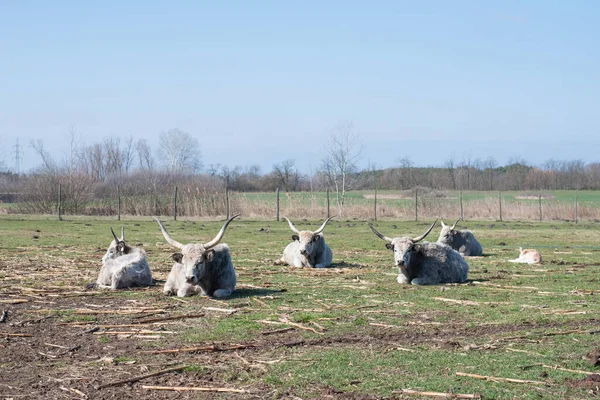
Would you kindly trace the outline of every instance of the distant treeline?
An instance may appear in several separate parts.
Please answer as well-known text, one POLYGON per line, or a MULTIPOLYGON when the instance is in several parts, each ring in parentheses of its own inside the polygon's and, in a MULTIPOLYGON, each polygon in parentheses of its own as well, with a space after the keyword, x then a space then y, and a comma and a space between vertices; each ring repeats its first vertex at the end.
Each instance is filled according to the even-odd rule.
POLYGON ((354 190, 404 190, 418 188, 433 190, 498 191, 583 190, 600 190, 600 163, 585 163, 580 160, 567 161, 549 160, 541 166, 529 166, 524 160, 516 158, 505 166, 499 166, 493 157, 483 159, 444 160, 442 166, 428 167, 417 166, 408 158, 399 159, 396 166, 382 169, 371 166, 363 169, 356 167, 360 152, 356 145, 359 141, 350 126, 331 137, 320 166, 308 175, 300 173, 291 158, 274 164, 271 171, 263 172, 257 165, 243 166, 211 165, 203 167, 199 142, 187 133, 176 129, 161 133, 159 148, 155 153, 144 138, 137 141, 113 137, 88 145, 81 145, 72 131, 68 156, 57 162, 45 149, 43 141, 32 141, 31 146, 41 159, 41 165, 33 172, 17 175, 0 166, 0 201, 18 203, 21 212, 55 212, 59 188, 65 212, 80 213, 85 208, 88 213, 97 205, 99 214, 109 208, 101 203, 113 201, 117 189, 122 196, 139 199, 131 202, 135 206, 143 203, 146 209, 159 211, 161 203, 170 203, 169 197, 176 187, 198 200, 194 205, 194 214, 210 206, 213 212, 218 212, 221 205, 220 195, 227 190, 238 193, 273 192, 278 189, 284 192, 334 192, 339 214, 343 210, 346 192, 354 190))

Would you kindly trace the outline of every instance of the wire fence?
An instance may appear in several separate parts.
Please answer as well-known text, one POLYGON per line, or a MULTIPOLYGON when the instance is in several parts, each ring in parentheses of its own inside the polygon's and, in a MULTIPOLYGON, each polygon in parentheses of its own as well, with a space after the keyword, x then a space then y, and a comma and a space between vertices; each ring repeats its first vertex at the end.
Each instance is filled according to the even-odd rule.
POLYGON ((322 219, 332 215, 350 219, 375 220, 381 219, 414 220, 438 218, 472 220, 525 220, 548 221, 557 220, 577 222, 581 220, 600 221, 600 192, 579 192, 573 191, 534 193, 502 192, 464 192, 438 191, 427 189, 415 189, 404 191, 370 191, 350 192, 342 199, 334 192, 300 192, 244 193, 195 187, 169 187, 142 195, 117 187, 114 193, 109 193, 99 199, 74 202, 65 195, 65 190, 59 186, 54 200, 37 201, 33 199, 16 200, 10 207, 0 207, 4 213, 56 213, 59 219, 66 215, 85 215, 114 216, 120 219, 122 215, 139 216, 156 215, 178 217, 204 217, 208 218, 225 217, 239 213, 250 218, 279 220, 280 216, 287 216, 291 218, 322 219))

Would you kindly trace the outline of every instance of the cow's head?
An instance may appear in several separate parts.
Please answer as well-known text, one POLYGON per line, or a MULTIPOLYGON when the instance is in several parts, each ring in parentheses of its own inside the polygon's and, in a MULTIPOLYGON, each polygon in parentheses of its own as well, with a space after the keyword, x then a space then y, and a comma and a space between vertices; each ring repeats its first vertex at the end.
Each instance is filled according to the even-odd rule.
POLYGON ((116 235, 111 226, 111 232, 114 238, 109 246, 107 251, 102 258, 103 263, 110 259, 114 259, 120 256, 129 252, 130 248, 124 241, 124 228, 122 227, 120 240, 116 235))
POLYGON ((424 239, 431 231, 437 222, 436 219, 426 232, 419 236, 413 238, 407 237, 398 237, 392 238, 385 236, 380 233, 371 225, 370 226, 371 230, 380 238, 387 242, 385 246, 394 253, 395 266, 402 268, 406 265, 409 265, 414 257, 418 256, 417 252, 421 250, 420 245, 415 244, 424 239))
POLYGON ((442 228, 438 239, 438 242, 450 245, 454 242, 454 238, 458 233, 459 232, 455 229, 457 222, 461 219, 457 219, 453 225, 451 226, 445 225, 442 219, 441 224, 442 228))
POLYGON ((316 249, 321 248, 321 243, 324 239, 322 232, 330 220, 335 217, 332 216, 326 219, 324 223, 315 231, 311 231, 307 230, 302 231, 298 230, 288 218, 284 217, 287 221, 292 231, 297 234, 292 235, 292 240, 299 242, 299 250, 302 255, 309 258, 314 254, 316 249))
POLYGON ((233 216, 226 221, 223 226, 214 239, 204 244, 197 243, 185 245, 172 239, 172 238, 158 218, 153 217, 158 223, 165 239, 172 246, 181 250, 172 255, 173 260, 177 263, 182 264, 186 282, 194 285, 198 283, 201 278, 205 275, 207 264, 214 260, 215 252, 213 249, 223 238, 226 228, 232 220, 240 216, 240 214, 233 216))

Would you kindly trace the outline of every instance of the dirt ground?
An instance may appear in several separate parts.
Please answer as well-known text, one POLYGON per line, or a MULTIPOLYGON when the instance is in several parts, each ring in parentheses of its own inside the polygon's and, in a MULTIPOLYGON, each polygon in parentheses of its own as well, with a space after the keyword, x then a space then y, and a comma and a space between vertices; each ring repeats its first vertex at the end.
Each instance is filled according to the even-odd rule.
MULTIPOLYGON (((215 342, 198 346, 210 349, 168 354, 145 354, 149 347, 140 345, 161 335, 161 350, 181 347, 176 339, 168 340, 174 336, 156 334, 130 333, 141 328, 154 332, 169 332, 183 326, 198 322, 193 318, 167 320, 151 323, 152 319, 190 314, 187 305, 159 297, 145 304, 134 301, 120 303, 114 298, 94 290, 62 294, 54 289, 52 299, 36 294, 22 295, 28 291, 17 293, 23 297, 37 300, 16 304, 3 304, 8 313, 5 322, 1 324, 2 332, 12 335, 0 338, 0 355, 3 366, 0 379, 0 394, 5 398, 35 398, 146 399, 231 398, 258 399, 272 396, 269 386, 233 387, 218 372, 223 368, 252 368, 256 359, 266 358, 273 349, 291 347, 371 346, 382 349, 428 343, 435 347, 459 348, 468 345, 470 337, 482 337, 525 329, 549 329, 552 325, 502 326, 467 328, 463 325, 421 326, 403 332, 383 331, 375 335, 353 335, 306 340, 294 330, 260 336, 248 342, 236 343, 215 342), (244 390, 246 393, 179 392, 142 389, 142 386, 185 386, 244 390), (200 373, 195 371, 176 371, 131 382, 106 386, 124 380, 138 377, 190 363, 203 365, 207 368, 200 373), (87 309, 94 317, 93 321, 61 322, 60 310, 80 310, 83 316, 87 309), (114 335, 117 339, 103 343, 95 334, 115 327, 122 333, 114 335)), ((378 397, 339 391, 330 387, 322 387, 322 398, 373 399, 378 397)), ((569 380, 568 385, 589 388, 590 393, 597 394, 599 382, 596 375, 580 380, 569 380)), ((561 325, 561 329, 589 329, 599 326, 600 320, 591 319, 567 326, 561 325)), ((278 398, 295 398, 281 393, 278 398)), ((145 288, 137 291, 149 291, 155 288, 145 288)))

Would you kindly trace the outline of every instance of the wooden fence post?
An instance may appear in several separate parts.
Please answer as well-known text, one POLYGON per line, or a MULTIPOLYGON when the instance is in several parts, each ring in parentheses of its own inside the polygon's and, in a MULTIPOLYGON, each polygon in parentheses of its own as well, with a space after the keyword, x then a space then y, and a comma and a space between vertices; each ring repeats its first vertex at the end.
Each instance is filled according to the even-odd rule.
POLYGON ((276 221, 279 222, 280 220, 280 190, 281 189, 277 188, 276 193, 276 221))
POLYGON ((418 221, 418 190, 419 189, 415 188, 415 221, 418 221))
POLYGON ((500 190, 498 193, 499 211, 499 221, 502 222, 502 198, 500 190))
POLYGON ((375 186, 374 206, 374 221, 377 221, 377 186, 375 186))
POLYGON ((174 221, 178 220, 177 219, 177 200, 178 188, 176 185, 175 189, 174 194, 173 204, 174 202, 174 221))
POLYGON ((62 188, 61 184, 59 184, 58 197, 58 205, 57 209, 58 215, 58 220, 60 221, 62 220, 61 215, 62 197, 62 188))
POLYGON ((463 204, 462 189, 459 193, 460 211, 461 220, 464 221, 464 213, 463 204))
POLYGON ((117 187, 117 201, 118 199, 117 206, 117 218, 119 222, 121 218, 121 205, 120 188, 118 184, 117 187))
POLYGON ((230 213, 229 195, 229 189, 230 188, 226 187, 226 219, 229 219, 230 213))
POLYGON ((539 202, 539 221, 541 222, 543 218, 542 209, 542 197, 540 193, 538 198, 539 202))
POLYGON ((578 222, 578 198, 576 194, 574 207, 575 215, 575 224, 579 223, 578 222))
POLYGON ((329 192, 329 188, 326 189, 327 205, 327 218, 331 217, 330 216, 330 201, 329 192))

